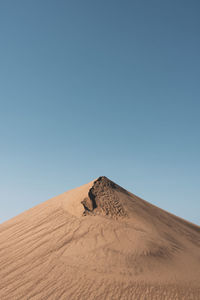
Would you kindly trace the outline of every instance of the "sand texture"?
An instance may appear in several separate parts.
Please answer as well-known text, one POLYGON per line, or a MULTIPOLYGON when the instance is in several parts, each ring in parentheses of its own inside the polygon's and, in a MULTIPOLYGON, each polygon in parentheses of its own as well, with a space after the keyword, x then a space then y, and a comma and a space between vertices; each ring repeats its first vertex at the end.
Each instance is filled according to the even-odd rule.
POLYGON ((100 177, 95 181, 51 199, 35 207, 0 225, 0 300, 39 299, 99 300, 136 299, 140 300, 161 299, 183 300, 200 299, 200 227, 188 222, 152 205, 117 185, 105 177, 100 177))

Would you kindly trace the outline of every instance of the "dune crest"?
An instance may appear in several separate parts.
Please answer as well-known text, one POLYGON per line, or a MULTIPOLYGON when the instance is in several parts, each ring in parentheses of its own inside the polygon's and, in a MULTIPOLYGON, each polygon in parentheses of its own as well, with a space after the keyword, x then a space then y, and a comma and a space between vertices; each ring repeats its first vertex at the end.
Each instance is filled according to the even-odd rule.
POLYGON ((123 299, 200 299, 200 228, 159 208, 154 206, 124 189, 107 178, 103 176, 91 182, 49 200, 0 225, 0 299, 123 299))

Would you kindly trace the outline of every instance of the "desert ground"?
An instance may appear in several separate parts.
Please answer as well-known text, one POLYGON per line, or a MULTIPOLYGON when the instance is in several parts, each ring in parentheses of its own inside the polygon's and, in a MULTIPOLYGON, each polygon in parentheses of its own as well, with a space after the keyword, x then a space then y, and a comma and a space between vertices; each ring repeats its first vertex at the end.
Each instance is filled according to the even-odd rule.
POLYGON ((0 300, 34 300, 38 299, 101 300, 136 299, 140 300, 161 299, 183 300, 200 299, 200 228, 149 203, 129 192, 105 177, 101 177, 87 184, 73 190, 68 191, 37 206, 0 225, 0 300))

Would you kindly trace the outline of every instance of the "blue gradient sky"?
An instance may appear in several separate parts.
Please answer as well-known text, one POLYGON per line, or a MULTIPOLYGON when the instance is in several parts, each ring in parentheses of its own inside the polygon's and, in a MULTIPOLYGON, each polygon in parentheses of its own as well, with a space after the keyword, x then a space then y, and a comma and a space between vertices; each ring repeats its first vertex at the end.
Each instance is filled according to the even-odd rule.
POLYGON ((113 0, 101 1, 23 0, 2 0, 0 4, 0 180, 0 222, 5 220, 47 199, 70 189, 88 182, 101 175, 105 175, 132 192, 161 207, 200 225, 200 158, 200 17, 200 1, 170 0, 166 1, 154 0, 121 1, 113 0))

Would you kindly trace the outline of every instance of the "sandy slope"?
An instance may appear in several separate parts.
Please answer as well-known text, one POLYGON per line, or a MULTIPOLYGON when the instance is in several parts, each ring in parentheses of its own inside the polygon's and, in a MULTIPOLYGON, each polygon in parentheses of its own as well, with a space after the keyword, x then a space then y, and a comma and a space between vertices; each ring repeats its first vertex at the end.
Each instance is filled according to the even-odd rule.
POLYGON ((105 177, 101 177, 95 181, 51 199, 0 225, 0 299, 53 299, 126 299, 200 299, 200 228, 188 222, 174 216, 156 207, 128 192, 105 177))

